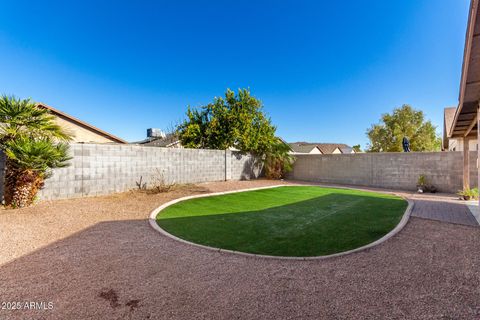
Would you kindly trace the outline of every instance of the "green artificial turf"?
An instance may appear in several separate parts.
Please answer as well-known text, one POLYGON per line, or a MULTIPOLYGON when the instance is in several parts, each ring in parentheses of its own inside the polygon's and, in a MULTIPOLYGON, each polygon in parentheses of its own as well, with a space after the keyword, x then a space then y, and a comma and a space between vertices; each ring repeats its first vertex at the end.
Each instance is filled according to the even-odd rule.
POLYGON ((310 186, 288 186, 187 200, 168 207, 157 216, 157 223, 166 231, 180 238, 203 245, 251 253, 280 256, 314 256, 331 254, 356 248, 377 240, 390 231, 398 224, 407 206, 407 202, 399 197, 377 193, 351 190, 310 186))

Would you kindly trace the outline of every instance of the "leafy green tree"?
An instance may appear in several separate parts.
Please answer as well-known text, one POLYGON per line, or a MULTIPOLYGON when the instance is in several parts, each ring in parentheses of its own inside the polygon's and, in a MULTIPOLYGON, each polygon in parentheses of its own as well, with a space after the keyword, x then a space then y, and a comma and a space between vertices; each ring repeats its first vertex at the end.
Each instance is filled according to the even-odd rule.
POLYGON ((290 149, 284 142, 275 135, 276 129, 269 118, 265 115, 261 101, 251 95, 249 89, 239 89, 237 94, 228 88, 224 97, 215 98, 213 103, 196 109, 188 108, 185 121, 176 128, 182 145, 189 148, 222 149, 235 148, 244 153, 250 153, 264 160, 266 165, 274 165, 276 173, 275 177, 283 176, 291 166, 292 160, 288 153, 290 149))
POLYGON ((69 159, 68 154, 68 146, 65 142, 71 139, 70 135, 54 122, 54 118, 47 109, 40 108, 30 99, 18 99, 14 97, 2 96, 0 100, 0 149, 6 154, 6 168, 4 197, 6 205, 16 207, 28 206, 33 202, 39 189, 43 186, 44 179, 48 178, 51 168, 66 166, 69 159))
POLYGON ((367 135, 370 140, 367 151, 370 152, 402 152, 403 148, 402 143, 403 137, 407 137, 410 142, 410 149, 413 151, 439 151, 441 147, 441 139, 436 132, 436 128, 429 120, 425 121, 423 112, 418 110, 413 109, 410 105, 404 105, 400 108, 395 108, 391 114, 383 114, 380 123, 372 125, 367 131, 367 135))
POLYGON ((232 147, 244 152, 249 152, 259 155, 263 155, 270 149, 271 145, 277 142, 275 135, 276 128, 271 124, 271 120, 264 114, 262 105, 260 101, 251 95, 249 90, 245 89, 239 89, 237 96, 232 90, 228 89, 225 94, 225 97, 215 98, 212 103, 197 109, 188 108, 187 114, 187 118, 177 129, 182 145, 188 148, 227 149, 232 147))

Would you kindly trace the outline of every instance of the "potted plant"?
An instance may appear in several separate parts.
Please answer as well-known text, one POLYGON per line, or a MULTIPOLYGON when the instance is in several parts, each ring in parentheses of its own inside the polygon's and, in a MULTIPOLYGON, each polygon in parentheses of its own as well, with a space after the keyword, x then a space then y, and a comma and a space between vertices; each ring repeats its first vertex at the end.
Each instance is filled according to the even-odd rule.
POLYGON ((418 193, 422 193, 426 191, 427 184, 427 180, 425 175, 421 174, 423 175, 420 175, 417 181, 417 189, 418 193))
POLYGON ((460 197, 461 199, 466 200, 478 200, 479 197, 478 188, 472 188, 474 189, 466 188, 462 190, 461 190, 457 193, 460 197))

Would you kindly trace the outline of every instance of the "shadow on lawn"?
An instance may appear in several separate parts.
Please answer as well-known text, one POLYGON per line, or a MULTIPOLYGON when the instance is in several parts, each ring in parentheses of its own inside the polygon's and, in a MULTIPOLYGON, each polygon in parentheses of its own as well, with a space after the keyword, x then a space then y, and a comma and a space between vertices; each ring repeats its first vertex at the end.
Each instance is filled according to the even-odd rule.
POLYGON ((405 200, 398 198, 387 198, 364 195, 356 195, 337 193, 331 193, 314 198, 261 210, 238 212, 222 212, 221 208, 209 215, 202 215, 183 217, 163 217, 161 212, 157 221, 161 227, 170 233, 183 239, 197 243, 214 247, 251 253, 285 256, 314 256, 330 254, 356 248, 377 240, 390 231, 398 224, 405 211, 407 204, 405 200))

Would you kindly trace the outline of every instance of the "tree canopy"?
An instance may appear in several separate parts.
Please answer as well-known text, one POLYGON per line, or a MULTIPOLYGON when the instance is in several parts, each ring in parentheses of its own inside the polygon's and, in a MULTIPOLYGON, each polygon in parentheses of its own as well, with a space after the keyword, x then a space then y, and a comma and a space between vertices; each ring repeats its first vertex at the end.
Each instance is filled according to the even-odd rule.
POLYGON ((392 113, 383 114, 380 123, 372 125, 367 131, 367 135, 370 140, 367 150, 369 152, 399 152, 403 151, 402 142, 403 137, 407 137, 410 142, 410 149, 413 151, 438 151, 441 147, 441 138, 437 135, 435 126, 430 121, 426 121, 423 112, 418 110, 413 109, 410 105, 406 104, 399 108, 395 108, 392 113))
POLYGON ((292 168, 293 158, 289 153, 290 149, 286 143, 275 135, 276 128, 271 122, 270 118, 264 113, 261 101, 251 95, 249 89, 239 89, 237 94, 228 88, 224 97, 214 98, 213 103, 194 109, 188 108, 186 118, 177 128, 177 132, 182 145, 188 148, 223 149, 235 148, 241 152, 253 154, 259 159, 263 160, 267 177, 275 179, 282 178, 292 168))
POLYGON ((214 98, 213 103, 194 109, 189 107, 187 111, 187 119, 177 127, 180 140, 183 146, 190 148, 223 149, 227 149, 232 147, 244 152, 248 152, 259 155, 267 154, 268 150, 278 141, 275 135, 276 128, 271 122, 270 118, 265 115, 261 101, 252 96, 248 89, 240 89, 236 95, 232 90, 228 89, 223 97, 214 98))
POLYGON ((352 148, 355 152, 360 153, 358 152, 362 152, 360 144, 359 144, 352 146, 352 148))

